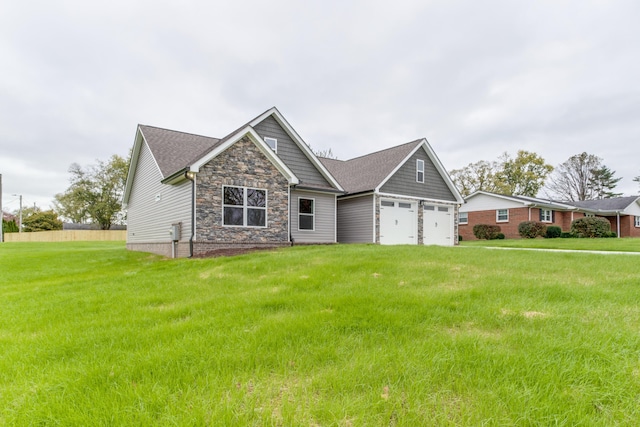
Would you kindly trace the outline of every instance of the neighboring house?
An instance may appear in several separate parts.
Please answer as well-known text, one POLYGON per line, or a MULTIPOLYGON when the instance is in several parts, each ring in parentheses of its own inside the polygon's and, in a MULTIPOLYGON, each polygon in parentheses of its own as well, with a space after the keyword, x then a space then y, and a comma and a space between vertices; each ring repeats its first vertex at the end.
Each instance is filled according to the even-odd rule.
POLYGON ((168 256, 186 256, 204 254, 216 249, 246 247, 270 247, 302 243, 336 243, 336 197, 343 192, 342 188, 276 108, 272 108, 221 139, 207 137, 142 125, 138 125, 123 201, 127 211, 127 245, 128 249, 152 252, 168 256))
POLYGON ((640 237, 640 196, 631 196, 627 197, 621 197, 597 200, 574 202, 570 202, 574 205, 585 209, 589 209, 594 215, 607 218, 611 224, 612 231, 616 232, 619 237, 640 237))
POLYGON ((640 237, 640 196, 577 202, 559 202, 546 199, 522 196, 508 196, 483 191, 479 191, 466 198, 466 203, 460 208, 459 233, 464 240, 474 240, 473 226, 479 224, 499 225, 506 238, 520 238, 518 231, 518 225, 524 221, 536 221, 541 222, 549 226, 553 225, 558 226, 564 231, 570 231, 572 221, 586 216, 600 216, 605 217, 611 222, 612 228, 620 237, 640 237))
POLYGON ((466 203, 460 208, 459 233, 463 240, 476 240, 473 231, 473 226, 478 224, 499 225, 506 239, 513 239, 520 238, 518 227, 521 222, 528 221, 535 221, 542 222, 549 226, 553 225, 558 226, 564 231, 570 231, 571 222, 575 219, 583 217, 588 210, 583 209, 564 203, 537 198, 522 196, 508 196, 483 191, 479 191, 472 194, 465 199, 466 203))
POLYGON ((426 139, 420 139, 415 141, 346 161, 322 158, 322 162, 345 190, 345 194, 338 195, 338 242, 345 243, 418 244, 457 245, 457 219, 458 207, 464 200, 426 139))

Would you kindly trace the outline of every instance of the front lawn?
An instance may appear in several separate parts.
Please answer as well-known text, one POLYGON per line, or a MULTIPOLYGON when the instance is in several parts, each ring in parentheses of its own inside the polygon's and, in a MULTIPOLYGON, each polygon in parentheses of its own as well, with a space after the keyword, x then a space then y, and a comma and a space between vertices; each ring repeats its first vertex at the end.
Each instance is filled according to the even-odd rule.
POLYGON ((481 247, 459 248, 357 245, 295 247, 228 258, 168 260, 144 253, 126 252, 122 243, 0 244, 0 426, 53 425, 125 426, 154 425, 412 426, 423 425, 637 425, 640 420, 640 271, 637 256, 488 250, 481 247))
POLYGON ((534 239, 516 239, 494 240, 483 240, 465 241, 461 242, 461 246, 471 246, 527 248, 561 249, 580 250, 611 251, 634 252, 640 252, 640 238, 598 238, 594 239, 588 238, 554 238, 552 239, 540 238, 534 239))

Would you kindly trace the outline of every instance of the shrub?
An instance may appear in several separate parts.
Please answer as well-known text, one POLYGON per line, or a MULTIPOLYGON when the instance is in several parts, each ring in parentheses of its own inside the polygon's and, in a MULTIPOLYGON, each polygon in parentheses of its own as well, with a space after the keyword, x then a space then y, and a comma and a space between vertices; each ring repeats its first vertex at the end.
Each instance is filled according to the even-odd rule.
POLYGON ((615 232, 611 232, 609 236, 609 237, 613 238, 617 238, 617 233, 615 232))
POLYGON ((458 235, 458 242, 459 242, 463 240, 463 236, 462 235, 458 235))
POLYGON ((562 232, 560 236, 560 238, 574 238, 575 236, 570 232, 562 232))
POLYGON ((542 223, 534 221, 524 221, 519 224, 518 229, 519 234, 523 238, 535 238, 539 236, 544 236, 546 232, 547 227, 542 223))
POLYGON ((503 240, 505 239, 505 235, 502 233, 498 233, 496 238, 499 240, 503 240))
POLYGON ((548 226, 547 228, 545 237, 548 238, 556 238, 561 237, 562 231, 560 227, 558 226, 548 226))
POLYGON ((571 232, 577 237, 590 238, 609 237, 611 234, 611 227, 610 223, 607 219, 600 217, 583 217, 573 221, 571 225, 571 232))
POLYGON ((500 227, 496 225, 478 224, 473 226, 473 233, 475 237, 479 239, 492 240, 497 239, 498 235, 501 231, 500 227))

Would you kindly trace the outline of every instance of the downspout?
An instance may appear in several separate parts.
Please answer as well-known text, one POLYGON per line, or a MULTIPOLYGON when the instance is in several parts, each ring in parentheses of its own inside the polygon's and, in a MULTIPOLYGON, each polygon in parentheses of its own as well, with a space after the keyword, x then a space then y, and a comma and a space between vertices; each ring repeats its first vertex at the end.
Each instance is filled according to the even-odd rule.
POLYGON ((195 178, 192 172, 188 171, 185 174, 185 178, 191 181, 192 184, 191 187, 191 230, 189 242, 189 258, 193 258, 193 243, 195 232, 195 178))
POLYGON ((620 211, 618 211, 616 212, 617 216, 617 237, 620 238, 620 211))

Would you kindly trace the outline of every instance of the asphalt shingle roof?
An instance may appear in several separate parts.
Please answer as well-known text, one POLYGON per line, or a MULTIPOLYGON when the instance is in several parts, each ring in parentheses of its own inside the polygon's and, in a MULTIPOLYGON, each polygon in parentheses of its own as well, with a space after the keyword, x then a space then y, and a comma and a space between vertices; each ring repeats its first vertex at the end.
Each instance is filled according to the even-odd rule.
POLYGON ((575 206, 589 209, 607 211, 621 211, 625 209, 635 201, 640 198, 640 196, 629 196, 627 197, 621 197, 605 199, 571 202, 565 202, 575 206))
POLYGON ((220 142, 220 139, 154 127, 153 126, 139 125, 139 127, 154 156, 163 176, 165 178, 179 171, 189 165, 215 146, 220 142))
POLYGON ((422 142, 422 138, 408 143, 359 157, 345 161, 325 158, 319 158, 323 164, 336 179, 347 193, 356 193, 374 190, 406 157, 422 142))

